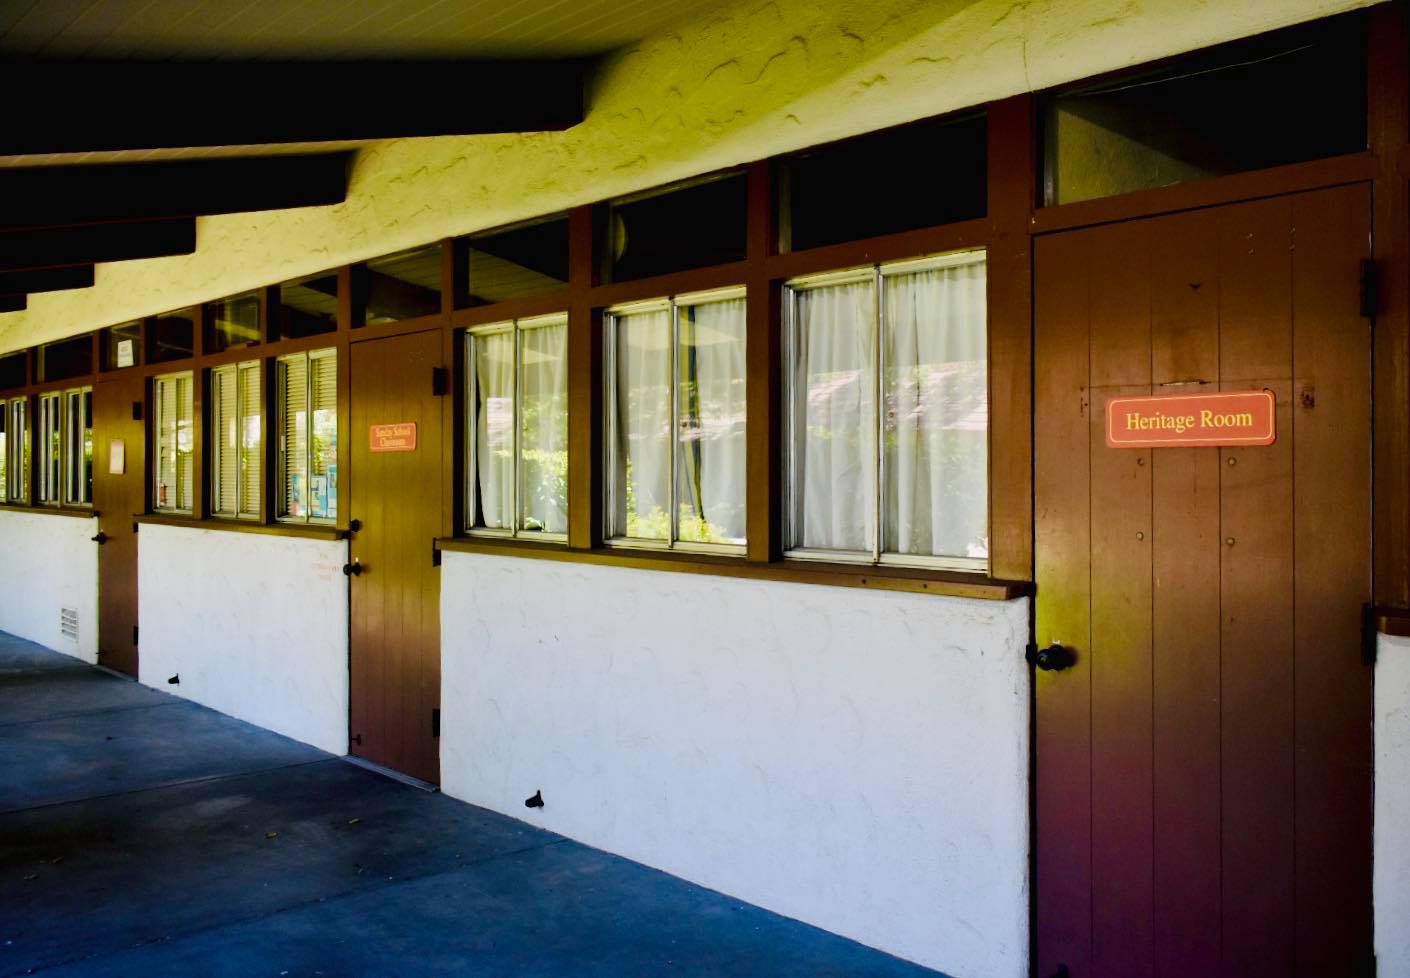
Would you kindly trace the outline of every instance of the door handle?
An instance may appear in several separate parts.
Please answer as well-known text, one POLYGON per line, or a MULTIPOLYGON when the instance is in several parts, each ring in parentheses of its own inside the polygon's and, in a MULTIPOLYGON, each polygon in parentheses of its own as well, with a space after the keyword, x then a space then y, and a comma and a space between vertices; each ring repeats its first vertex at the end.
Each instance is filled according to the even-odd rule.
POLYGON ((351 563, 343 565, 342 571, 345 576, 361 576, 363 569, 359 560, 355 559, 351 563))
POLYGON ((1027 656, 1029 663, 1042 671, 1060 671, 1068 668, 1074 664, 1076 660, 1071 650, 1057 642, 1040 650, 1031 646, 1027 656))
POLYGON ((101 545, 107 542, 109 538, 104 532, 100 531, 98 534, 91 538, 91 541, 101 545))

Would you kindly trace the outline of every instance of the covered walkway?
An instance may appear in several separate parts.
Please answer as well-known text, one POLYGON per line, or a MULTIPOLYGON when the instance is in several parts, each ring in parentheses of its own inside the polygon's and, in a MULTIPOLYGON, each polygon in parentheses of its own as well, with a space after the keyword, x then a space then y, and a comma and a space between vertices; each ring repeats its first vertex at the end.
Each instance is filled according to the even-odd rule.
POLYGON ((0 632, 0 975, 64 976, 576 976, 917 976, 935 973, 528 825, 399 783, 245 723, 86 666, 0 632))

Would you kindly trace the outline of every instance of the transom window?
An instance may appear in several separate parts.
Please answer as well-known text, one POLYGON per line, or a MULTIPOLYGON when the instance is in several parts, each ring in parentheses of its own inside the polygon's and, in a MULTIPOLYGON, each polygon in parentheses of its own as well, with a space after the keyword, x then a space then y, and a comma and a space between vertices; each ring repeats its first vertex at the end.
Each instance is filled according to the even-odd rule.
POLYGON ((153 407, 156 463, 153 467, 154 481, 153 509, 158 512, 190 514, 193 508, 194 462, 194 404, 193 373, 187 372, 156 377, 153 382, 153 407))
POLYGON ((470 533, 558 540, 567 538, 567 316, 556 314, 477 327, 466 333, 467 474, 466 525, 470 533))
POLYGON ((262 366, 258 360, 214 368, 211 372, 211 514, 219 517, 257 519, 261 516, 262 456, 263 449, 262 366))
POLYGON ((743 287, 617 306, 607 311, 605 323, 606 404, 604 436, 607 448, 605 493, 607 539, 614 543, 675 548, 742 550, 746 540, 745 440, 746 302, 743 287))
POLYGON ((879 563, 923 564, 969 570, 986 570, 988 554, 987 503, 988 426, 985 253, 965 252, 802 278, 787 283, 785 293, 786 551, 794 557, 879 563))
POLYGON ((280 357, 277 362, 276 388, 278 396, 278 518, 285 521, 328 523, 336 521, 338 488, 337 443, 337 350, 330 348, 280 357))

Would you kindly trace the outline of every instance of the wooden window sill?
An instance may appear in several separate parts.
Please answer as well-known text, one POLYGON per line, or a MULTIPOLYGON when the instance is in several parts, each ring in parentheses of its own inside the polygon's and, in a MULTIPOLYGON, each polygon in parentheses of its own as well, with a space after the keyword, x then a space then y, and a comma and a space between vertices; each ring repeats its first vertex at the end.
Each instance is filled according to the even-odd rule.
POLYGON ((164 514, 144 514, 133 517, 138 525, 148 524, 181 527, 191 529, 209 530, 293 537, 332 541, 345 539, 347 531, 333 526, 278 523, 261 523, 253 521, 215 518, 206 519, 164 514))
POLYGON ((76 507, 61 507, 0 503, 0 511, 6 511, 56 516, 83 518, 91 518, 96 517, 100 514, 92 508, 76 507))
POLYGON ((1399 637, 1410 637, 1410 609, 1381 606, 1371 608, 1372 623, 1377 633, 1399 637))
POLYGON ((866 588, 992 600, 1008 600, 1029 594, 1032 586, 1024 582, 1006 581, 965 573, 891 567, 832 565, 808 561, 784 560, 765 564, 746 561, 740 558, 681 553, 635 551, 622 548, 600 548, 592 550, 574 550, 563 546, 521 541, 501 541, 467 537, 438 538, 434 544, 439 551, 474 553, 748 579, 866 588))

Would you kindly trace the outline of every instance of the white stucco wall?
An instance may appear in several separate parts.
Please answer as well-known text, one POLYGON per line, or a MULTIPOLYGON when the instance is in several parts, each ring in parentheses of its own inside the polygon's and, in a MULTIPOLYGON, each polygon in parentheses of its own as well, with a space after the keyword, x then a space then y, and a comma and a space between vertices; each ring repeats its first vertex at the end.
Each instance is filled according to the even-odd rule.
POLYGON ((1375 679, 1375 805, 1374 866, 1375 942, 1379 973, 1384 978, 1403 978, 1410 975, 1410 639, 1380 636, 1375 679))
POLYGON ((340 568, 347 559, 345 542, 146 524, 139 533, 139 681, 339 755, 347 753, 348 695, 348 587, 340 568), (180 685, 168 685, 169 677, 180 674, 180 685))
POLYGON ((98 545, 90 540, 98 531, 97 519, 0 510, 0 629, 90 663, 97 662, 98 590, 98 545), (61 634, 61 610, 66 608, 78 611, 78 635, 77 642, 61 634))
MULTIPOLYGON (((293 276, 658 185, 767 156, 1060 83, 1361 6, 1372 0, 1241 0, 1237 3, 1161 0, 735 0, 712 14, 608 57, 594 75, 586 121, 566 132, 379 141, 358 154, 346 202, 339 206, 201 218, 196 255, 100 265, 94 288, 33 295, 26 312, 0 315, 0 353, 233 293, 293 276)), ((486 97, 468 90, 455 97, 486 97)))
POLYGON ((832 587, 731 579, 448 552, 442 565, 442 789, 450 795, 522 819, 963 978, 1019 978, 1028 974, 1028 678, 1024 658, 1029 602, 1000 603, 832 587), (532 812, 522 802, 540 789, 547 805, 532 812))

